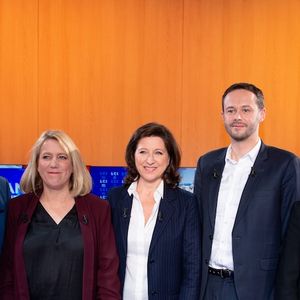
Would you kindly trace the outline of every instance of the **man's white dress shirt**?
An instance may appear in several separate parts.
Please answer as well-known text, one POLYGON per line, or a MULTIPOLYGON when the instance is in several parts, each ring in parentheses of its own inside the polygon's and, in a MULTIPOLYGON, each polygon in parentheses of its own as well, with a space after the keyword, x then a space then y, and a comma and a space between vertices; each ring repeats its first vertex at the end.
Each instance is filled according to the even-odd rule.
POLYGON ((257 144, 250 151, 237 161, 231 159, 231 153, 232 149, 231 146, 228 147, 225 159, 225 166, 222 175, 218 198, 213 239, 211 255, 209 263, 210 267, 218 269, 225 269, 234 270, 233 256, 232 251, 232 232, 242 193, 260 148, 261 144, 261 140, 259 140, 257 144))

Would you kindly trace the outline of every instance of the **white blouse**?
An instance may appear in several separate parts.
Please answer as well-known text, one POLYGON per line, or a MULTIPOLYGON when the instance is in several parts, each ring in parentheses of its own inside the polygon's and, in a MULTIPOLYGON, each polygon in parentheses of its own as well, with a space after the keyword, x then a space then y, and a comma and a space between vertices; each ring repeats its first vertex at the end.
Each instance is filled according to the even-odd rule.
POLYGON ((148 300, 148 291, 147 268, 148 254, 153 232, 155 226, 159 208, 160 201, 163 196, 164 188, 163 179, 154 194, 155 203, 150 216, 146 224, 145 223, 143 208, 136 190, 137 186, 137 182, 134 182, 129 186, 128 191, 129 195, 133 195, 133 200, 127 240, 127 250, 126 269, 123 293, 123 300, 148 300))

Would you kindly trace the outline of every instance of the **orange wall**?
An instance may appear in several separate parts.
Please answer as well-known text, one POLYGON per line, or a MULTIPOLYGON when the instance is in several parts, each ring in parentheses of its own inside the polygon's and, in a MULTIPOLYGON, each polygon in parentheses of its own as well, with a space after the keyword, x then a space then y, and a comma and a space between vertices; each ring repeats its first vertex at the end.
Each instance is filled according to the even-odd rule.
POLYGON ((1 115, 0 138, 0 164, 9 163, 25 164, 32 144, 43 130, 51 128, 63 129, 69 133, 81 150, 87 164, 94 165, 123 165, 124 150, 130 136, 137 126, 150 121, 157 121, 165 124, 173 131, 182 148, 183 156, 182 166, 194 166, 199 155, 211 149, 229 144, 220 117, 222 92, 232 82, 243 81, 253 82, 263 89, 266 99, 267 117, 261 129, 261 135, 266 143, 285 148, 300 154, 300 140, 297 135, 300 110, 300 1, 294 0, 93 0, 0 0, 0 103, 1 115))

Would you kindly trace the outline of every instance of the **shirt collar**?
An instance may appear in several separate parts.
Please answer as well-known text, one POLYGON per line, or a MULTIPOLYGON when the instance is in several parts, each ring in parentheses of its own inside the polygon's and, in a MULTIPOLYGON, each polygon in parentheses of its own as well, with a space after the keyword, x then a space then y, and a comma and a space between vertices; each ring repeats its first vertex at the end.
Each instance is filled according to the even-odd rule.
MULTIPOLYGON (((155 202, 161 201, 159 200, 163 198, 164 190, 164 182, 162 179, 159 185, 155 191, 154 194, 154 198, 155 202)), ((133 193, 135 195, 137 193, 136 188, 137 190, 137 181, 133 181, 135 182, 132 182, 127 190, 127 191, 130 197, 133 193)))
MULTIPOLYGON (((256 145, 247 153, 242 157, 240 158, 242 159, 247 157, 253 162, 254 162, 259 152, 261 145, 261 139, 259 139, 256 145)), ((230 144, 229 147, 227 149, 225 160, 233 162, 234 161, 231 157, 232 146, 230 144)))

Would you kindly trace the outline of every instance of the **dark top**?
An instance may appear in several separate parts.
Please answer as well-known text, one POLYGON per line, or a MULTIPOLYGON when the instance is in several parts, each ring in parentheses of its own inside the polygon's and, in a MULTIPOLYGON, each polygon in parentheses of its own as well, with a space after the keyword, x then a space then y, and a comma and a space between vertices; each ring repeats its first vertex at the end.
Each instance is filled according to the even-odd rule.
POLYGON ((75 206, 74 206, 58 225, 55 222, 40 203, 38 203, 27 232, 24 242, 24 258, 31 300, 64 300, 69 299, 76 300, 82 299, 83 250, 83 242, 75 206))

